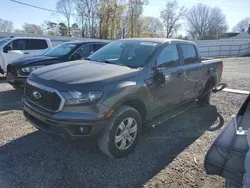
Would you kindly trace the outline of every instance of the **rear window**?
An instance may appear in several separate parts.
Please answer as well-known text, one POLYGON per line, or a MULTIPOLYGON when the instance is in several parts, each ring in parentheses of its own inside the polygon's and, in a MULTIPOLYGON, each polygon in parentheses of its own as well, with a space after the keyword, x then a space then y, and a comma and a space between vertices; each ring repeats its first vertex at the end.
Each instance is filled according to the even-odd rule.
POLYGON ((38 39, 15 39, 9 44, 8 44, 12 49, 13 50, 37 50, 49 48, 48 47, 46 40, 38 39))
POLYGON ((30 48, 30 50, 35 49, 33 50, 44 49, 48 48, 48 46, 46 40, 38 39, 29 39, 29 43, 28 48, 30 48))
POLYGON ((181 44, 180 46, 182 51, 184 60, 184 64, 188 64, 197 63, 198 61, 198 59, 195 47, 194 46, 194 45, 185 44, 181 44))

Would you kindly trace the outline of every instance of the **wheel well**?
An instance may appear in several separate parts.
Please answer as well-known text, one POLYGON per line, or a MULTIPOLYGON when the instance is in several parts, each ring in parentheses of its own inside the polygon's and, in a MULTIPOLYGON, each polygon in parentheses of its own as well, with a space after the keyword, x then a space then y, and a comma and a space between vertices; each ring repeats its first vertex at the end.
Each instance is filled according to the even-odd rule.
POLYGON ((129 100, 123 103, 122 105, 126 105, 132 107, 137 110, 140 114, 142 118, 142 122, 146 122, 145 121, 147 117, 147 111, 146 107, 144 103, 138 99, 131 99, 133 100, 129 100))
POLYGON ((214 86, 216 85, 216 81, 214 77, 210 77, 207 82, 206 84, 210 83, 213 87, 214 86))
POLYGON ((216 85, 216 82, 214 77, 210 77, 205 84, 203 90, 202 95, 205 91, 205 93, 210 89, 212 89, 209 87, 212 87, 216 85))

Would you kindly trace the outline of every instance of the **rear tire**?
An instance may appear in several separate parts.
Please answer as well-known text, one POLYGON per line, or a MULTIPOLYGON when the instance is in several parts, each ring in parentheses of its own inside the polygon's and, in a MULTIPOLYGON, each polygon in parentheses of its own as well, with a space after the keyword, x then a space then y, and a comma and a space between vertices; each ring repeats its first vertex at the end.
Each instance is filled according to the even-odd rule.
POLYGON ((98 141, 99 148, 103 151, 102 152, 109 156, 120 158, 118 157, 123 157, 133 152, 133 151, 136 146, 140 130, 141 130, 142 123, 142 119, 140 113, 135 109, 129 106, 121 106, 113 115, 110 120, 108 125, 104 129, 102 134, 98 141))

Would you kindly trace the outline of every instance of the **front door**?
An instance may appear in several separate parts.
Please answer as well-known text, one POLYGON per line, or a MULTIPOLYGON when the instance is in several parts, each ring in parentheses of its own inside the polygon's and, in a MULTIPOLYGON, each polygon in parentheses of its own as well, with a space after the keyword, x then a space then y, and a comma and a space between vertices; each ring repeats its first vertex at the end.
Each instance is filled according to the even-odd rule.
POLYGON ((202 79, 201 81, 202 73, 202 64, 199 60, 198 55, 197 57, 196 47, 195 49, 194 45, 188 44, 181 44, 180 46, 183 56, 184 65, 182 66, 184 75, 183 90, 183 102, 184 102, 195 99, 198 97, 200 92, 202 88, 202 79))
POLYGON ((158 71, 164 75, 166 79, 166 83, 161 87, 160 85, 156 84, 154 84, 152 89, 151 89, 154 100, 154 115, 157 115, 164 111, 173 107, 178 104, 182 99, 182 94, 181 94, 183 78, 183 73, 181 68, 180 70, 180 60, 178 50, 176 45, 174 44, 170 44, 164 48, 158 57, 156 61, 157 67, 157 71, 158 71))

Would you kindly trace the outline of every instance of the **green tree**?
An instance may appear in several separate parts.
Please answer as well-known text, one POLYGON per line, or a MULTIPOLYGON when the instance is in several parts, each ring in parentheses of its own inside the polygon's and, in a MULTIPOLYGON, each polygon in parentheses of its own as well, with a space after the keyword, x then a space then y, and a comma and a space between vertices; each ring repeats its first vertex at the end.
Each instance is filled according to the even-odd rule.
POLYGON ((68 32, 68 30, 67 26, 63 23, 59 23, 58 26, 59 24, 59 32, 61 36, 67 36, 68 32))
POLYGON ((80 29, 76 23, 74 23, 73 25, 72 23, 71 31, 73 36, 79 36, 80 34, 80 29))
POLYGON ((48 35, 54 36, 58 35, 58 24, 54 22, 48 21, 47 25, 46 23, 47 27, 48 28, 46 28, 48 32, 48 35))

